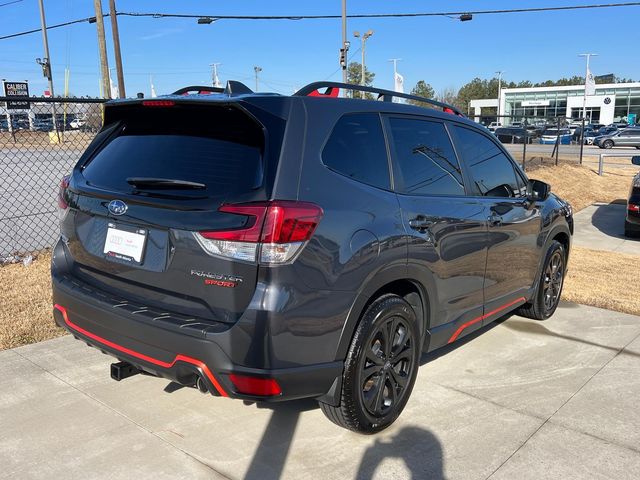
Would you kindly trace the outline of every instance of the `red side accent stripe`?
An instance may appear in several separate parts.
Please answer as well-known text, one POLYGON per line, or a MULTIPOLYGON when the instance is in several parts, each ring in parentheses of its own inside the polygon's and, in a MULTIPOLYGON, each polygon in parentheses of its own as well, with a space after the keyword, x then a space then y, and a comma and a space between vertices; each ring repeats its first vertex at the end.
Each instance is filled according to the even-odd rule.
POLYGON ((177 355, 171 363, 165 362, 122 346, 92 333, 70 321, 65 307, 55 303, 54 308, 60 311, 66 324, 71 328, 76 331, 104 345, 147 362, 154 364, 167 369, 172 367, 178 362, 182 362, 189 363, 201 369, 205 374, 223 398, 229 396, 214 376, 206 364, 199 360, 180 354, 177 355))
POLYGON ((518 303, 526 301, 525 297, 521 297, 516 299, 509 303, 499 307, 479 317, 473 319, 461 325, 450 338, 447 343, 451 343, 455 341, 464 329, 498 313, 518 303))

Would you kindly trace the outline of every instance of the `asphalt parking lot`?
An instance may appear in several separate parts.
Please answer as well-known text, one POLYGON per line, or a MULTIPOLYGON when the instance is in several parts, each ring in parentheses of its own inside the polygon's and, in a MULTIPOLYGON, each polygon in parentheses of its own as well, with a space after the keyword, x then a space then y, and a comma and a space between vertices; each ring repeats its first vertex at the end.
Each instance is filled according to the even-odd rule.
POLYGON ((640 478, 640 350, 640 317, 572 304, 562 304, 553 318, 542 323, 513 316, 489 327, 443 352, 426 355, 412 396, 402 416, 391 428, 375 436, 363 436, 344 431, 327 421, 311 400, 266 407, 201 394, 192 388, 179 388, 161 379, 139 375, 117 383, 109 378, 110 358, 68 336, 0 353, 0 478, 135 478, 327 479, 447 478, 451 479, 640 478))

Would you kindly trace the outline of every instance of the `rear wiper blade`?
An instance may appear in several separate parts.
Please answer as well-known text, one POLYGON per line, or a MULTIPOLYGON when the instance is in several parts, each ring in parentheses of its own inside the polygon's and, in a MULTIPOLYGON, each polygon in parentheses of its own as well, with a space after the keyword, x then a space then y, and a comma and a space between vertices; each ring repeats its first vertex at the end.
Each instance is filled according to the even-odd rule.
POLYGON ((143 188, 145 187, 155 189, 205 189, 206 185, 202 183, 187 181, 186 180, 162 178, 146 177, 130 177, 125 180, 136 188, 143 188))

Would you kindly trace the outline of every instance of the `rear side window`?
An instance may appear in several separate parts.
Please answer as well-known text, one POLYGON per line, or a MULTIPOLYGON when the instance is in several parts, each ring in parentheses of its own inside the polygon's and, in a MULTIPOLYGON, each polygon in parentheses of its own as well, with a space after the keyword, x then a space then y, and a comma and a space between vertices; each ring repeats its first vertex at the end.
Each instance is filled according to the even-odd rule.
MULTIPOLYGON (((167 108, 149 107, 130 107, 126 113, 122 113, 120 121, 108 140, 89 160, 83 170, 83 176, 91 185, 116 191, 131 192, 134 187, 126 180, 134 178, 148 178, 178 180, 205 184, 206 188, 195 190, 181 190, 180 195, 191 196, 216 196, 248 192, 261 186, 263 181, 263 158, 264 136, 260 127, 249 117, 238 109, 215 107, 188 107, 176 106, 167 108)), ((148 186, 141 189, 153 191, 153 187, 148 186)))
POLYGON ((484 135, 467 128, 455 126, 454 130, 456 135, 458 151, 466 163, 474 183, 476 193, 483 196, 498 197, 521 197, 521 185, 518 183, 513 165, 509 159, 495 143, 484 135))
POLYGON ((389 167, 385 140, 379 115, 375 113, 346 114, 336 124, 322 152, 322 161, 328 168, 357 181, 383 189, 390 189, 389 167))
POLYGON ((443 123, 407 118, 390 118, 389 122, 395 153, 394 158, 397 169, 395 188, 397 192, 414 195, 465 195, 461 171, 447 132, 443 123))

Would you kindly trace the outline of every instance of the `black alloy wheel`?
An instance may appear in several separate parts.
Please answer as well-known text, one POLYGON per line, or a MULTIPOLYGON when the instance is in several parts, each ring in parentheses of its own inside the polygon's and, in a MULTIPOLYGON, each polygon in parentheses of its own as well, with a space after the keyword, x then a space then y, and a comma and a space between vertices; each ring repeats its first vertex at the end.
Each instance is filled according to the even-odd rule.
POLYGON ((416 347, 416 339, 412 337, 411 331, 407 324, 407 320, 398 316, 391 316, 378 324, 366 345, 364 354, 361 358, 359 373, 359 379, 361 400, 367 411, 374 418, 383 418, 402 401, 407 391, 407 384, 415 367, 414 363, 414 351, 416 347))
POLYGON ((559 249, 553 252, 553 253, 545 269, 543 283, 543 299, 544 301, 545 313, 552 312, 554 311, 558 304, 563 283, 564 275, 564 261, 562 253, 559 249))

